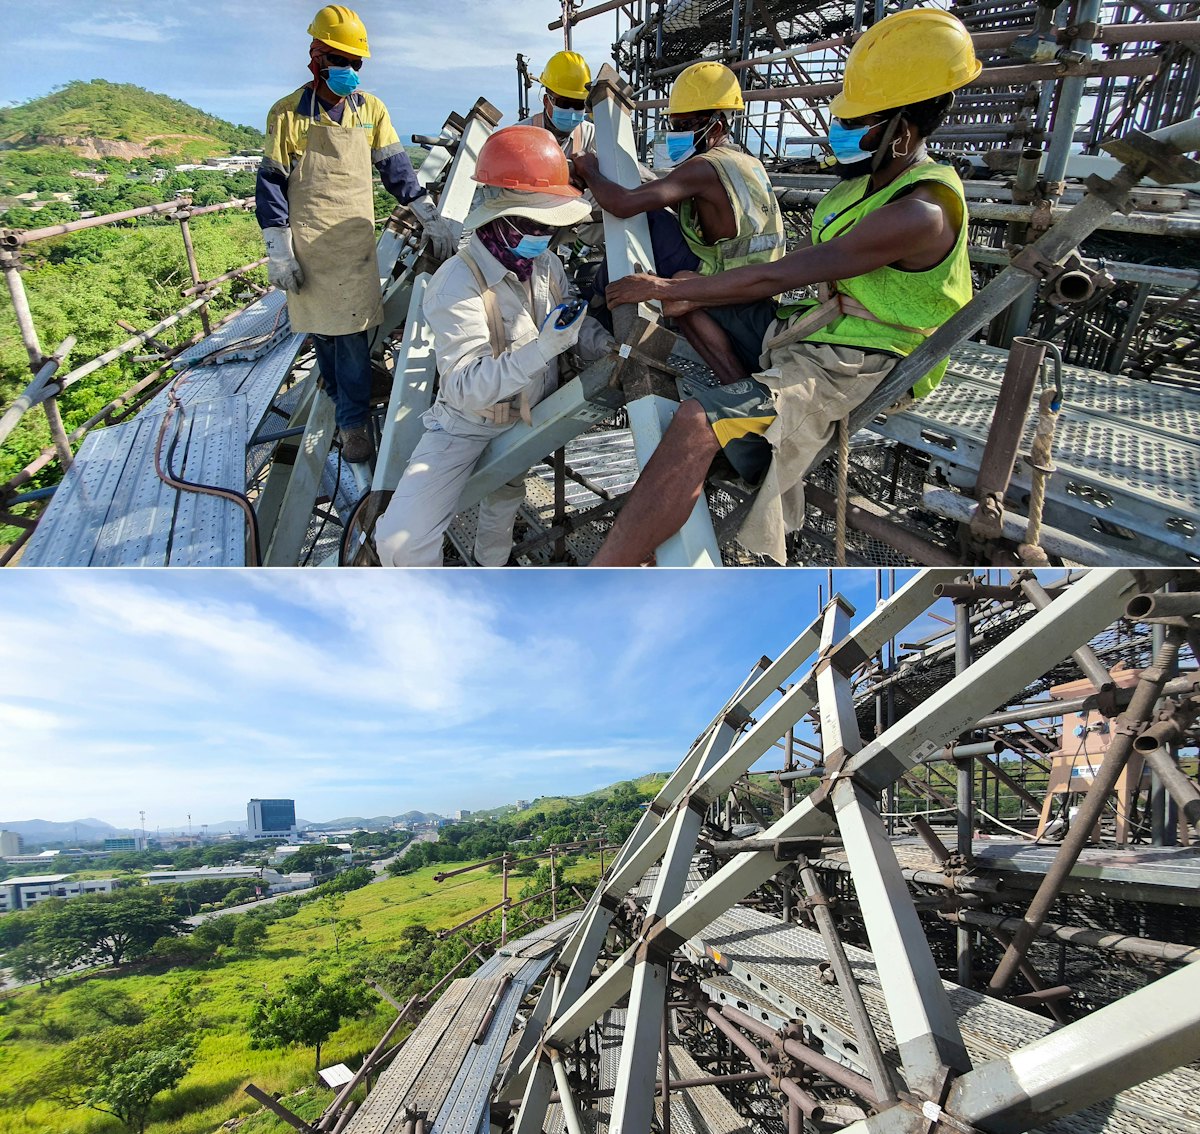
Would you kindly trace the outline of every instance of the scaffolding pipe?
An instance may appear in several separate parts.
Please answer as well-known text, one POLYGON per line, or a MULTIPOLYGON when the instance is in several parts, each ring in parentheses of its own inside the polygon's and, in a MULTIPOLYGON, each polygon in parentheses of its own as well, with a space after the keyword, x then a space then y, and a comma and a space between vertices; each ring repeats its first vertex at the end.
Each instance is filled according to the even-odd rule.
POLYGON ((30 384, 5 411, 0 420, 0 445, 2 445, 25 412, 33 406, 49 397, 46 391, 51 384, 54 375, 66 356, 74 346, 76 340, 74 335, 69 335, 62 342, 53 354, 46 359, 30 384))
POLYGON ((988 986, 990 995, 1002 996, 1014 977, 1019 964, 1057 897, 1091 835, 1092 828, 1100 816, 1132 750, 1135 737, 1152 714, 1178 654, 1183 634, 1170 627, 1163 647, 1150 666, 1142 672, 1128 708, 1119 718, 1101 764, 1056 855, 1026 912, 988 986))
MULTIPOLYGON (((1036 936, 1110 951, 1130 954, 1158 961, 1189 963, 1200 963, 1200 947, 1191 946, 1043 921, 1036 936)), ((984 911, 963 909, 940 914, 943 919, 1011 933, 1019 929, 1024 923, 1021 918, 1007 918, 984 911)))

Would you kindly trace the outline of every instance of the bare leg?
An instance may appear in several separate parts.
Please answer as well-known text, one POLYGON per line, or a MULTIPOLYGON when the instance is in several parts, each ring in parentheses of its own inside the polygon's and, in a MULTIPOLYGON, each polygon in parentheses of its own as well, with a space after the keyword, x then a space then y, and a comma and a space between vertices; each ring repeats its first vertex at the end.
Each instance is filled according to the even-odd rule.
MULTIPOLYGON (((751 374, 732 348, 727 333, 704 309, 694 309, 684 313, 672 311, 669 304, 664 307, 664 314, 674 316, 680 331, 713 372, 721 384, 727 384, 749 378, 751 374)), ((687 271, 675 273, 673 279, 697 278, 698 273, 687 271)))
POLYGON ((676 321, 685 338, 712 370, 720 383, 724 385, 749 378, 751 374, 731 347, 727 334, 721 326, 704 310, 695 310, 687 314, 677 316, 676 321))
POLYGON ((612 530, 592 562, 591 566, 637 566, 646 563, 661 544, 684 525, 703 488, 704 480, 719 445, 702 407, 693 399, 683 401, 661 441, 640 475, 612 530))

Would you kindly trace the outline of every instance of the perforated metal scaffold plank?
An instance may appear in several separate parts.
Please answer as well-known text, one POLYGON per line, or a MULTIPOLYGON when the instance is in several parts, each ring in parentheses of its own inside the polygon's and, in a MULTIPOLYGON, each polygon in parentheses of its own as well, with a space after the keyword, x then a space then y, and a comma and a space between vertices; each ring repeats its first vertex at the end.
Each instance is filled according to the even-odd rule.
MULTIPOLYGON (((818 1039, 825 1038, 847 1059, 846 1037, 853 1043, 854 1029, 838 988, 821 975, 827 955, 819 934, 745 907, 733 907, 689 942, 694 949, 716 955, 729 976, 788 1016, 808 1024, 818 1039)), ((1184 1067, 1124 1091, 1107 1103, 1097 1104, 1038 1127, 1049 1134, 1155 1134, 1169 1129, 1177 1134, 1200 1134, 1200 1073, 1184 1067)), ((956 1015, 963 1039, 974 1065, 999 1058, 1053 1031, 1052 1021, 968 989, 942 981, 956 1015)), ((895 1039, 871 953, 849 945, 845 948, 889 1064, 899 1067, 895 1039)))
MULTIPOLYGON (((671 1093, 670 1126, 672 1134, 754 1134, 754 1126, 743 1118, 714 1084, 677 1091, 671 1093)), ((702 1077, 705 1073, 683 1046, 673 1043, 670 1048, 671 1080, 681 1080, 702 1077)), ((656 1105, 656 1115, 661 1123, 662 1109, 660 1100, 656 1105)))
MULTIPOLYGON (((28 566, 196 566, 243 565, 245 561, 245 518, 237 504, 227 499, 175 490, 160 479, 154 467, 163 413, 143 414, 129 423, 92 433, 86 438, 25 550, 21 563, 28 566)), ((247 436, 245 398, 236 396, 185 406, 169 428, 161 449, 165 464, 171 435, 177 431, 171 468, 176 477, 203 485, 244 491, 247 436)))
MULTIPOLYGON (((1200 398, 1188 391, 1071 366, 1063 366, 1064 403, 1056 427, 1053 458, 1058 468, 1047 484, 1047 519, 1060 524, 1068 513, 1121 526, 1185 554, 1200 554, 1200 398)), ((951 481, 961 488, 973 485, 989 432, 1008 353, 972 342, 957 346, 942 385, 912 407, 872 426, 875 431, 930 454, 936 465, 949 468, 951 481)), ((1019 461, 1013 479, 1013 494, 1029 493, 1029 468, 1019 461)), ((1029 453, 1037 416, 1035 405, 1027 420, 1019 452, 1029 453)))

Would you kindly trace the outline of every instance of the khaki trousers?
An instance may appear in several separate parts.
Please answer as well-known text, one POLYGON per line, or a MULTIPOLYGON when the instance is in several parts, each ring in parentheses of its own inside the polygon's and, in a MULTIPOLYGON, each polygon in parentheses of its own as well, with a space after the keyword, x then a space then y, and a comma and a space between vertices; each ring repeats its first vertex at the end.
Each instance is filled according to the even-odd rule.
POLYGON ((764 435, 773 448, 773 458, 752 507, 739 532, 738 541, 750 552, 770 557, 780 564, 786 563, 786 533, 804 526, 804 476, 823 447, 833 439, 837 422, 861 404, 899 361, 895 356, 832 344, 802 341, 781 346, 770 352, 768 369, 753 376, 770 389, 778 415, 764 435))

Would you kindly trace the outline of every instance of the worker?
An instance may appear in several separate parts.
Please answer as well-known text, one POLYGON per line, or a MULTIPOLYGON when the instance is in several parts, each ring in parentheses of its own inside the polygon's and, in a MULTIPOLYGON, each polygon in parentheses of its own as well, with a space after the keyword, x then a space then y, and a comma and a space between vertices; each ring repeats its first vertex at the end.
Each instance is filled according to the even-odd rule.
POLYGON ((360 90, 359 72, 370 53, 365 25, 355 12, 339 4, 322 7, 308 26, 310 82, 278 101, 268 113, 267 141, 256 184, 256 214, 268 251, 268 281, 287 292, 291 330, 313 334, 317 364, 327 393, 334 402, 343 455, 348 462, 368 461, 374 453, 369 424, 371 376, 368 329, 379 324, 383 317, 375 241, 372 165, 379 170, 384 188, 416 214, 435 253, 443 258, 453 253, 454 235, 450 224, 439 216, 417 177, 381 99, 360 90))
MULTIPOLYGON (((566 158, 549 132, 535 126, 517 125, 494 132, 480 149, 474 179, 482 185, 481 200, 463 223, 474 235, 433 276, 424 295, 423 311, 433 337, 439 375, 438 397, 422 418, 426 430, 415 448, 388 507, 376 525, 376 547, 383 566, 441 566, 443 536, 457 511, 461 492, 488 443, 521 420, 530 421, 530 409, 558 387, 560 357, 578 342, 583 361, 598 359, 612 346, 611 336, 579 306, 577 313, 562 308, 572 295, 560 258, 548 250, 554 231, 580 222, 590 211, 579 190, 570 184, 566 158)), ((481 501, 473 557, 480 566, 503 566, 510 558, 515 517, 524 497, 523 475, 481 501)))
MULTIPOLYGON (((646 563, 657 546, 679 529, 695 505, 714 457, 722 451, 737 474, 759 491, 738 538, 743 547, 784 563, 786 531, 803 526, 803 476, 845 417, 868 397, 894 366, 971 298, 965 195, 956 173, 928 157, 924 141, 950 111, 954 91, 973 80, 981 70, 966 27, 946 11, 923 8, 900 11, 872 26, 854 45, 847 60, 842 91, 832 100, 830 142, 840 180, 815 209, 811 243, 777 260, 692 279, 665 280, 641 273, 613 282, 607 292, 610 305, 659 299, 665 312, 695 310, 709 305, 766 301, 765 307, 747 308, 749 324, 762 329, 762 371, 753 377, 710 389, 691 387, 596 558, 596 566, 646 563), (823 298, 775 310, 770 297, 816 283, 823 298)), ((910 394, 918 398, 935 387, 945 371, 945 360, 916 382, 910 394)))
MULTIPOLYGON (((586 154, 575 157, 575 169, 604 210, 620 219, 649 212, 656 270, 667 279, 685 273, 711 276, 742 265, 770 263, 786 252, 782 217, 763 163, 737 146, 731 134, 731 116, 745 108, 735 73, 718 62, 700 62, 685 69, 672 84, 667 111, 671 129, 665 141, 673 165, 667 176, 628 190, 600 175, 597 158, 586 154), (678 206, 678 219, 662 210, 678 206)), ((723 381, 749 374, 737 350, 745 338, 743 312, 729 305, 706 312, 684 313, 679 320, 680 330, 723 381)), ((606 277, 602 275, 596 286, 597 293, 605 294, 606 277)), ((757 341, 753 346, 757 362, 757 341)))
POLYGON ((565 50, 556 53, 549 59, 539 78, 543 91, 543 110, 518 123, 549 129, 569 160, 581 152, 595 153, 595 129, 587 117, 587 100, 591 77, 590 69, 581 54, 565 50))

